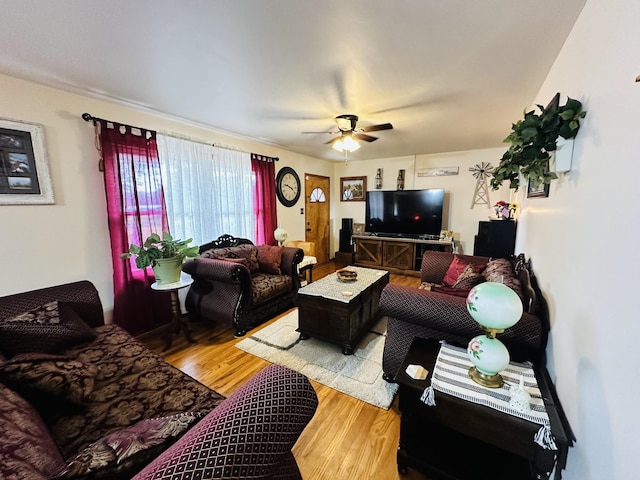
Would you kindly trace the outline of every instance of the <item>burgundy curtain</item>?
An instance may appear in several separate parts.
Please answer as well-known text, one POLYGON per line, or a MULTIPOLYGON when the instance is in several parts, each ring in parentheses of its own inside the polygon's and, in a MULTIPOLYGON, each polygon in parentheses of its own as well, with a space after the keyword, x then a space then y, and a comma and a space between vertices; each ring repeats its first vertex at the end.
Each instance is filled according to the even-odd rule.
POLYGON ((171 311, 165 295, 151 290, 150 286, 154 279, 151 269, 138 269, 135 265, 135 259, 123 260, 120 255, 129 250, 129 244, 141 245, 151 233, 161 233, 169 230, 161 179, 155 132, 96 119, 96 126, 99 130, 100 145, 104 167, 104 177, 112 255, 114 290, 114 322, 131 333, 136 334, 151 330, 169 320, 171 311))
POLYGON ((266 244, 273 245, 277 245, 273 233, 277 226, 276 200, 275 177, 275 162, 278 158, 264 156, 252 153, 251 158, 252 171, 255 179, 253 196, 254 214, 256 219, 255 226, 255 241, 257 245, 266 244))

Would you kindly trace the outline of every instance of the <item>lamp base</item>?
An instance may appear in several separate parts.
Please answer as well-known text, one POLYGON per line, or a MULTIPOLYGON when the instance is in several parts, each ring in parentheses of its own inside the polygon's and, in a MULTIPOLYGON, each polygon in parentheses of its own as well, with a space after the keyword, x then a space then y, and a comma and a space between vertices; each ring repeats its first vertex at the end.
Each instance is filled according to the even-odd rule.
POLYGON ((474 366, 469 369, 468 374, 475 382, 485 387, 492 388, 498 388, 503 387, 504 381, 500 374, 488 375, 481 372, 474 366))

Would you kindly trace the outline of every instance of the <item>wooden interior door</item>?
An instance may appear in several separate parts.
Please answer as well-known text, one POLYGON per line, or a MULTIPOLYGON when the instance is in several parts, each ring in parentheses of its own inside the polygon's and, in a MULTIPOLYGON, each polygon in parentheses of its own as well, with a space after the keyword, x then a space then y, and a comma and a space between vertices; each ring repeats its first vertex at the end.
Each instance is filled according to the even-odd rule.
POLYGON ((315 255, 319 264, 327 263, 329 260, 330 202, 330 181, 329 177, 307 174, 305 174, 305 241, 315 243, 315 255))

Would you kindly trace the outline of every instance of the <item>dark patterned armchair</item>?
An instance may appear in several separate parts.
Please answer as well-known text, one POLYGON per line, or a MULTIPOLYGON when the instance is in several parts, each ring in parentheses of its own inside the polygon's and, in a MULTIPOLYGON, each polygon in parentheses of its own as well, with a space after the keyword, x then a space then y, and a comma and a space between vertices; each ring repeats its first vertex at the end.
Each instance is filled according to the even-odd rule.
MULTIPOLYGON (((445 279, 453 270, 452 265, 455 259, 462 266, 473 264, 467 270, 483 281, 499 281, 513 288, 522 299, 524 312, 521 321, 498 336, 507 347, 514 361, 526 361, 543 362, 549 327, 545 303, 539 291, 528 262, 522 253, 514 260, 498 259, 492 260, 486 257, 462 255, 431 251, 426 251, 423 257, 421 267, 422 286, 418 288, 388 284, 381 293, 380 309, 388 318, 388 326, 383 355, 383 370, 386 381, 393 379, 405 356, 414 337, 431 338, 466 347, 470 339, 483 332, 479 326, 468 313, 466 306, 466 296, 472 285, 468 283, 471 278, 455 279, 447 287, 445 279)), ((460 268, 460 278, 464 268, 460 268)))
POLYGON ((303 250, 299 248, 270 246, 266 245, 256 246, 249 240, 225 235, 200 247, 201 258, 186 261, 181 269, 193 277, 194 281, 186 297, 186 307, 193 321, 205 320, 225 323, 235 328, 237 336, 242 336, 249 330, 287 309, 293 306, 300 284, 296 269, 304 255, 303 250))

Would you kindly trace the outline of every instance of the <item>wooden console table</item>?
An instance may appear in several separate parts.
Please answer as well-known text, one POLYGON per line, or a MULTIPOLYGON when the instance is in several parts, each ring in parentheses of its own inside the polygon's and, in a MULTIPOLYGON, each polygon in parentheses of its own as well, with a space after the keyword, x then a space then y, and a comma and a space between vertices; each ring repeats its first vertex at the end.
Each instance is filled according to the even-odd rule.
POLYGON ((353 235, 355 246, 355 264, 360 266, 382 268, 391 272, 414 276, 419 276, 420 272, 422 257, 426 250, 434 250, 448 252, 453 252, 453 242, 447 242, 436 240, 388 237, 368 235, 353 235))

